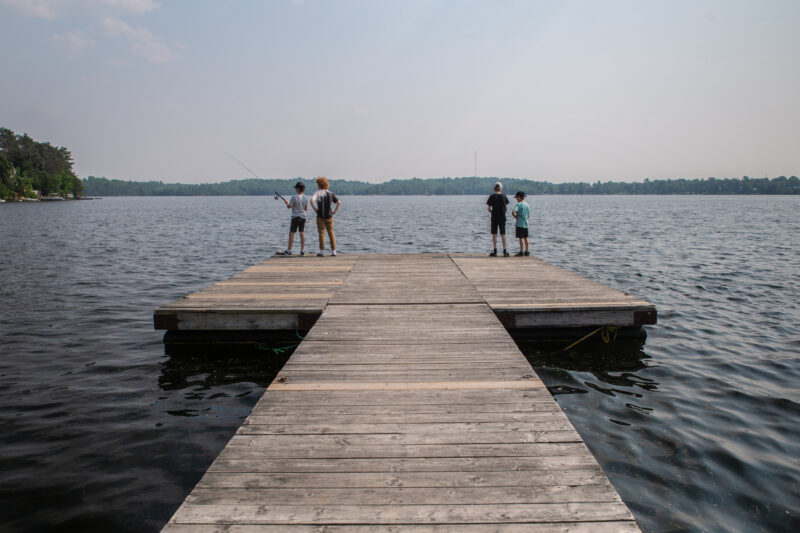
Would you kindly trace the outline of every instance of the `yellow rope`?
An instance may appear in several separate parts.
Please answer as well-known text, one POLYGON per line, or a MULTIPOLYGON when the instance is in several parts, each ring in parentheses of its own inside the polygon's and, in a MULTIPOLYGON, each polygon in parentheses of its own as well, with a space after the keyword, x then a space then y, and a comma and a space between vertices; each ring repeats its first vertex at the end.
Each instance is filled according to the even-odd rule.
POLYGON ((618 331, 621 327, 609 326, 601 326, 575 342, 564 348, 553 353, 553 355, 564 352, 575 346, 599 332, 601 333, 601 338, 606 345, 616 339, 618 331))
POLYGON ((604 326, 601 335, 603 342, 607 344, 615 340, 616 340, 617 334, 620 327, 604 326), (610 336, 613 332, 613 338, 610 336))

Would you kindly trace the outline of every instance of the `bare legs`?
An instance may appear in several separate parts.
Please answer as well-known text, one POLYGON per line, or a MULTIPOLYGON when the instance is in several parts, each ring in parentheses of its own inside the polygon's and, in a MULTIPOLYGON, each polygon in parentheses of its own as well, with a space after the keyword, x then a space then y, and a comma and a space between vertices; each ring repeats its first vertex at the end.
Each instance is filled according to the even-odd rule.
MULTIPOLYGON (((295 233, 290 231, 289 235, 289 239, 287 249, 287 251, 291 251, 292 249, 295 233)), ((301 252, 303 252, 305 247, 305 236, 303 231, 299 232, 301 248, 301 252)))

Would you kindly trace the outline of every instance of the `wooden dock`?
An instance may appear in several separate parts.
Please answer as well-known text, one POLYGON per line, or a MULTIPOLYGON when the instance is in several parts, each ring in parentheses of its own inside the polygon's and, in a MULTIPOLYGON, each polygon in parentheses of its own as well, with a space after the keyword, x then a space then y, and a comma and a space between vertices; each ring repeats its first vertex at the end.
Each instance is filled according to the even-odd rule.
POLYGON ((652 304, 589 280, 533 257, 519 258, 498 258, 461 254, 379 255, 375 254, 332 257, 278 257, 262 262, 227 280, 158 308, 154 315, 156 329, 169 330, 166 342, 181 342, 185 339, 201 338, 203 342, 215 342, 221 332, 290 332, 310 330, 330 302, 343 304, 357 302, 359 294, 367 290, 372 303, 395 303, 397 292, 404 292, 407 299, 414 295, 414 303, 487 303, 514 337, 538 337, 581 338, 587 329, 610 325, 631 336, 643 335, 642 326, 656 323, 656 309, 652 304), (453 280, 448 276, 459 271, 462 276, 453 280), (200 332, 215 332, 209 336, 196 336, 200 332), (441 270, 441 265, 448 265, 448 271, 441 270), (407 264, 412 271, 403 270, 407 264))
POLYGON ((650 304, 588 282, 572 295, 565 290, 575 277, 556 278, 556 268, 531 258, 494 259, 440 254, 392 256, 378 255, 270 260, 235 277, 156 311, 156 325, 216 329, 299 328, 316 313, 312 328, 247 419, 165 527, 164 532, 391 532, 402 531, 471 532, 639 531, 632 516, 573 427, 525 359, 499 319, 498 310, 522 310, 533 318, 542 311, 585 313, 596 305, 614 314, 627 302, 627 320, 635 322, 635 312, 655 312, 650 304), (519 283, 521 268, 542 273, 542 278, 519 283))

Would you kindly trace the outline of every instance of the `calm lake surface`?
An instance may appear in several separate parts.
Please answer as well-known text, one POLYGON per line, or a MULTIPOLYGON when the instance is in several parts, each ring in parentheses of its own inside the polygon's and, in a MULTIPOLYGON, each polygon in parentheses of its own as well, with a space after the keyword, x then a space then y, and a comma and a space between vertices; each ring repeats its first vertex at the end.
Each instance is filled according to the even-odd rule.
MULTIPOLYGON (((98 201, 0 205, 0 529, 7 531, 157 531, 168 519, 239 426, 283 362, 272 353, 168 356, 152 323, 152 309, 228 277, 284 248, 289 217, 284 206, 268 197, 197 197, 193 198, 109 198, 98 201)), ((800 531, 800 197, 567 197, 532 197, 532 253, 550 262, 657 304, 660 324, 648 328, 647 342, 586 343, 558 356, 546 355, 563 345, 528 344, 524 350, 645 531, 800 531)), ((490 243, 484 197, 345 197, 336 221, 337 243, 341 252, 488 252, 490 243)), ((317 237, 309 231, 312 250, 317 237)))

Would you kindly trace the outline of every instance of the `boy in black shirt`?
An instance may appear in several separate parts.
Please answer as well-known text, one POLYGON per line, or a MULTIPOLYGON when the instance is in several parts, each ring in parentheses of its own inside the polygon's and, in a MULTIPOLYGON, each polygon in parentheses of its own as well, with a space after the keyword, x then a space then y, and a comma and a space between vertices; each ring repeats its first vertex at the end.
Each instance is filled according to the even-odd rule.
POLYGON ((507 251, 505 231, 506 215, 506 211, 509 201, 506 196, 502 193, 502 183, 496 182, 493 187, 494 193, 490 195, 487 200, 488 212, 491 213, 491 230, 493 246, 493 251, 489 255, 493 257, 497 257, 497 233, 499 229, 501 235, 503 247, 503 256, 508 258, 509 254, 507 251))

